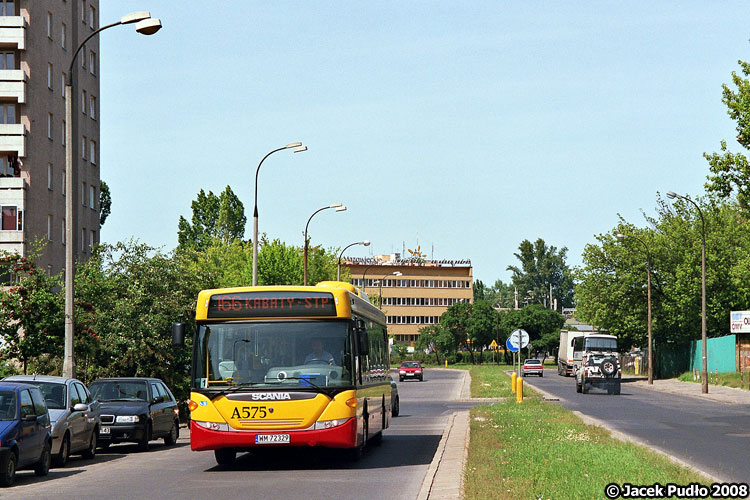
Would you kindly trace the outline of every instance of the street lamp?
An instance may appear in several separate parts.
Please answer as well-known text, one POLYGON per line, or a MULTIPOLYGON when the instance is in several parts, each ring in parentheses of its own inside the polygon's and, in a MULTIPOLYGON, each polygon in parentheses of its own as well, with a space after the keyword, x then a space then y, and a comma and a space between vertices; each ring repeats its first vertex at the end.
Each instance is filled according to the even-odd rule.
POLYGON ((618 240, 623 240, 627 238, 633 238, 645 247, 647 258, 647 318, 648 340, 648 384, 653 384, 653 360, 652 337, 652 322, 651 299, 651 259, 648 247, 644 241, 633 235, 626 235, 619 232, 616 236, 618 240))
POLYGON ((370 246, 370 240, 364 240, 364 241, 352 243, 343 248, 338 258, 337 271, 337 281, 340 281, 341 267, 341 260, 344 252, 349 248, 356 245, 370 246))
POLYGON ((379 308, 383 309, 382 308, 382 283, 384 279, 388 276, 394 275, 395 276, 402 276, 402 272, 396 271, 391 273, 390 273, 383 276, 379 281, 379 308))
POLYGON ((254 206, 253 219, 254 223, 253 232, 253 262, 252 285, 257 287, 257 268, 258 246, 258 206, 257 202, 258 194, 258 176, 260 168, 263 163, 271 154, 288 149, 292 149, 294 153, 302 152, 307 150, 307 146, 303 146, 301 142, 293 142, 272 151, 265 155, 260 162, 256 170, 255 179, 255 187, 254 206))
POLYGON ((309 224, 312 218, 318 213, 324 210, 333 208, 337 212, 347 211, 347 207, 342 205, 341 203, 334 203, 327 206, 323 207, 315 211, 309 218, 306 224, 304 234, 304 280, 303 284, 306 286, 308 283, 308 240, 307 233, 309 224))
POLYGON ((65 307, 63 376, 71 378, 75 376, 74 345, 74 278, 75 274, 74 251, 74 206, 75 196, 73 196, 74 183, 73 166, 73 115, 72 111, 73 89, 73 68, 79 52, 90 39, 102 31, 115 26, 135 23, 136 32, 146 35, 154 34, 162 27, 160 19, 151 17, 150 12, 134 12, 121 17, 119 21, 104 26, 94 31, 79 44, 71 59, 65 83, 65 151, 66 155, 65 162, 66 179, 65 184, 66 193, 65 232, 66 247, 65 260, 65 307))
POLYGON ((702 393, 708 393, 707 353, 706 313, 706 254, 705 231, 705 221, 701 210, 697 203, 686 196, 680 195, 668 190, 666 194, 668 198, 672 199, 677 198, 684 200, 695 206, 700 216, 702 224, 702 241, 701 264, 701 270, 702 280, 701 291, 702 295, 701 300, 701 328, 702 350, 702 370, 701 374, 702 382, 702 393))
POLYGON ((368 270, 379 265, 379 264, 375 263, 377 264, 372 264, 366 267, 363 272, 362 277, 362 291, 365 291, 366 285, 366 274, 368 270))

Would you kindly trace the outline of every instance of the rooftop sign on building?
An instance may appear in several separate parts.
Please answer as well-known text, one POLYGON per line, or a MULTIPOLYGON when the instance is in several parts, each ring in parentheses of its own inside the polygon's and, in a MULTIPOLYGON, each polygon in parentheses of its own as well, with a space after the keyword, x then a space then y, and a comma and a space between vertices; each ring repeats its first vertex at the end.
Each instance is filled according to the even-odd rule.
POLYGON ((741 333, 750 333, 750 311, 732 311, 730 314, 730 331, 732 334, 741 333))

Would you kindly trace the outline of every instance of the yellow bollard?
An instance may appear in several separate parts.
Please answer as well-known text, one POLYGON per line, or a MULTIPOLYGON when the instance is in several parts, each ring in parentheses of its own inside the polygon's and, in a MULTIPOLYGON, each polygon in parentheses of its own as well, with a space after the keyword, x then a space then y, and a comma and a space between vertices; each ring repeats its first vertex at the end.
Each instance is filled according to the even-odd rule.
POLYGON ((512 373, 511 380, 511 388, 513 393, 516 393, 516 386, 517 374, 515 371, 512 373))
POLYGON ((448 362, 446 358, 445 363, 445 368, 448 368, 448 362))
POLYGON ((517 383, 516 394, 516 401, 519 403, 523 401, 523 378, 519 377, 516 382, 517 383))

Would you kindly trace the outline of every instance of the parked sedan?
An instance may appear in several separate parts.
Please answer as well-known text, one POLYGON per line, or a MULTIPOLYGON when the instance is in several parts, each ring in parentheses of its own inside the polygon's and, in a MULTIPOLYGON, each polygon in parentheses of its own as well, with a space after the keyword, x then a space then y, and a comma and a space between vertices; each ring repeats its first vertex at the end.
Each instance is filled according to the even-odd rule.
POLYGON ((161 380, 153 378, 110 378, 95 380, 89 387, 93 396, 101 402, 101 425, 99 433, 99 446, 105 448, 111 444, 122 442, 137 442, 139 451, 147 451, 151 440, 163 438, 166 445, 173 445, 179 437, 179 413, 176 401, 172 393, 161 380))
POLYGON ((9 486, 13 483, 18 469, 33 468, 37 476, 45 476, 49 472, 51 460, 50 416, 41 392, 36 386, 23 383, 0 381, 0 486, 9 486))
POLYGON ((542 361, 538 359, 528 359, 524 361, 521 373, 523 377, 530 375, 537 375, 543 378, 543 368, 542 361))
POLYGON ((17 381, 35 385, 41 390, 48 408, 52 427, 52 462, 57 467, 63 467, 67 462, 70 455, 80 453, 85 458, 94 458, 96 451, 99 426, 99 402, 92 399, 91 395, 85 385, 77 379, 53 376, 18 375, 5 378, 6 381, 17 381))
POLYGON ((406 379, 417 379, 421 381, 423 380, 423 369, 421 363, 418 361, 403 361, 399 368, 399 381, 403 381, 406 379))

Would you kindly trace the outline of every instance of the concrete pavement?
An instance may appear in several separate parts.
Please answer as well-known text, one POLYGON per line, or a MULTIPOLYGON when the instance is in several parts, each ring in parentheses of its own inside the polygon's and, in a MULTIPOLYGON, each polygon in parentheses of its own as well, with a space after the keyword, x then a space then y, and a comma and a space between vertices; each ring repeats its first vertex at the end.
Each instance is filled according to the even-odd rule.
MULTIPOLYGON (((463 498, 463 479, 470 436, 469 411, 456 412, 449 418, 432 462, 429 467, 417 500, 457 500, 463 498)), ((708 404, 718 403, 727 404, 750 404, 750 391, 722 386, 709 385, 708 394, 702 394, 700 383, 683 382, 675 379, 657 380, 650 386, 643 377, 625 376, 623 382, 656 391, 692 397, 704 400, 708 404)), ((463 381, 458 385, 454 396, 455 400, 485 401, 484 399, 470 398, 470 387, 471 379, 468 371, 464 371, 463 381)), ((606 427, 606 423, 580 415, 587 423, 606 427)), ((633 440, 619 432, 609 428, 615 438, 623 440, 633 440)), ((690 464, 675 460, 685 466, 711 477, 710 475, 693 468, 690 464)), ((538 389, 529 383, 531 387, 545 396, 545 392, 538 389)), ((488 405, 499 400, 496 399, 486 399, 488 405)), ((558 399, 551 395, 548 399, 558 399)))

